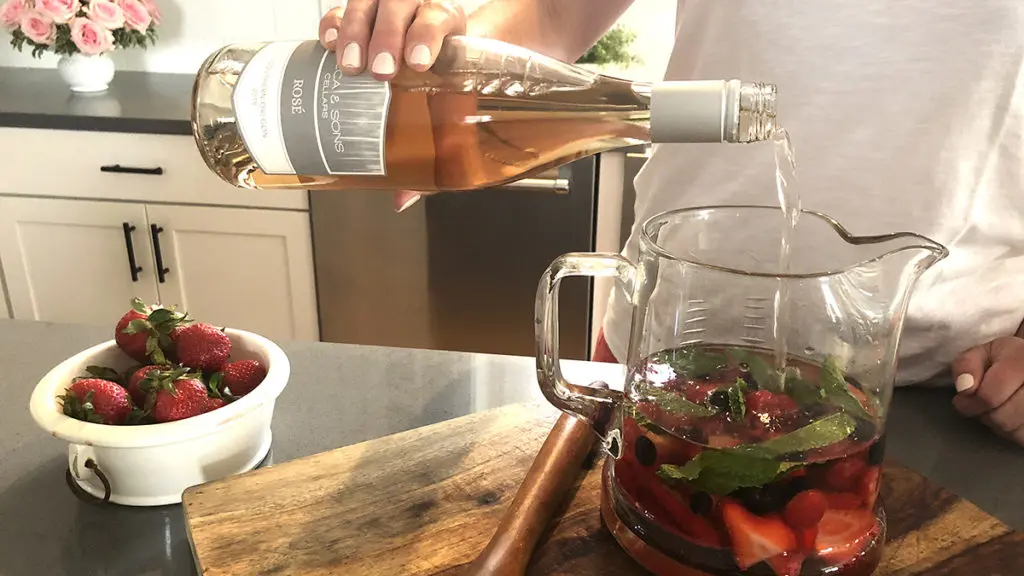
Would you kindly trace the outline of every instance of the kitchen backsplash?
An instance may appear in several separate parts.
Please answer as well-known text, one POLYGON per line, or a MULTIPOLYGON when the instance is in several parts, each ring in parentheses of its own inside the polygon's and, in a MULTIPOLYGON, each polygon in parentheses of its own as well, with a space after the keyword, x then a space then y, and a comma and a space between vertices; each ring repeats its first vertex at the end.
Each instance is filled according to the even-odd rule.
MULTIPOLYGON (((336 0, 157 0, 163 14, 157 45, 146 50, 133 50, 116 53, 112 56, 119 70, 144 70, 166 72, 194 73, 204 59, 216 48, 232 42, 258 41, 312 38, 316 33, 318 20, 323 10, 340 3, 336 0)), ((660 79, 668 60, 673 40, 676 0, 637 0, 618 22, 635 31, 638 36, 630 50, 644 61, 626 69, 607 67, 606 72, 641 80, 660 79)), ((26 53, 20 53, 7 46, 9 38, 5 30, 0 32, 0 66, 35 67, 55 67, 58 57, 51 53, 37 60, 26 53)), ((477 4, 481 0, 469 0, 477 4)))

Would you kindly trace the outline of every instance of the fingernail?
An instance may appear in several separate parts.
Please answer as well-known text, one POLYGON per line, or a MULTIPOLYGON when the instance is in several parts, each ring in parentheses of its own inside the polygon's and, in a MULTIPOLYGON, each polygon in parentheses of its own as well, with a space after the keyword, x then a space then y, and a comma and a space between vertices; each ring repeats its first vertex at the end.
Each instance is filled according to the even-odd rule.
POLYGON ((342 55, 342 66, 349 68, 359 68, 361 65, 361 55, 360 46, 354 42, 350 42, 345 48, 342 55))
POLYGON ((338 31, 333 28, 329 28, 324 32, 323 39, 323 43, 326 45, 333 43, 337 39, 338 35, 338 31))
POLYGON ((425 66, 429 64, 431 55, 429 47, 423 44, 419 44, 413 48, 409 56, 409 62, 414 65, 425 66))
POLYGON ((385 52, 380 53, 374 58, 371 69, 373 73, 384 75, 395 73, 395 61, 391 54, 385 52))
POLYGON ((964 373, 958 376, 955 381, 955 387, 958 393, 961 393, 970 389, 974 386, 974 379, 972 375, 964 373))
POLYGON ((396 213, 400 213, 404 211, 418 202, 422 197, 422 195, 416 195, 411 197, 403 204, 396 210, 396 213))

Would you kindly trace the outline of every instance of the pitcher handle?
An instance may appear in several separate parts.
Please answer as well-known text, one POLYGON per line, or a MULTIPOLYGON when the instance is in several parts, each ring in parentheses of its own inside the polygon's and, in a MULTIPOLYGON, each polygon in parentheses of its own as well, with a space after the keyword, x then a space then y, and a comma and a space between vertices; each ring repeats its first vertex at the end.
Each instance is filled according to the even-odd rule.
POLYGON ((565 380, 560 369, 559 345, 558 298, 561 279, 572 276, 595 277, 615 277, 631 301, 636 279, 636 266, 621 255, 613 253, 570 253, 557 257, 544 273, 539 283, 535 307, 535 323, 537 376, 540 387, 547 400, 564 412, 575 415, 594 427, 601 409, 616 404, 623 396, 619 391, 572 384, 565 380))

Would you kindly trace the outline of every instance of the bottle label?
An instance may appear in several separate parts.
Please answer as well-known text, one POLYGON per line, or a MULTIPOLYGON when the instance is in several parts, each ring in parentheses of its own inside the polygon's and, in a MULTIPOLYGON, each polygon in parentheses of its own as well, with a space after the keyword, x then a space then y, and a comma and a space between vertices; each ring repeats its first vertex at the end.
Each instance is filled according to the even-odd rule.
POLYGON ((384 140, 387 116, 391 95, 389 83, 377 81, 367 74, 347 76, 338 68, 334 53, 326 50, 316 41, 270 43, 257 52, 239 75, 232 98, 239 131, 256 164, 267 174, 332 175, 385 175, 384 140))

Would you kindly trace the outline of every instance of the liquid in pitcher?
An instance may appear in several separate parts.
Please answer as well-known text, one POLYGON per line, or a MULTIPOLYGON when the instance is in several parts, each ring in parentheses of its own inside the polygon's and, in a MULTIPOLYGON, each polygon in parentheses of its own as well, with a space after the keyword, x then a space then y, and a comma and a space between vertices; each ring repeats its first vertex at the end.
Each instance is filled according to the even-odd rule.
POLYGON ((884 444, 879 407, 872 394, 844 376, 835 359, 827 356, 820 364, 790 357, 783 373, 774 368, 773 351, 741 347, 692 347, 663 351, 648 358, 632 375, 631 395, 622 410, 620 455, 613 463, 609 493, 616 514, 647 547, 636 554, 656 552, 708 574, 784 576, 817 575, 867 576, 877 567, 885 534, 885 519, 878 498, 884 444))

